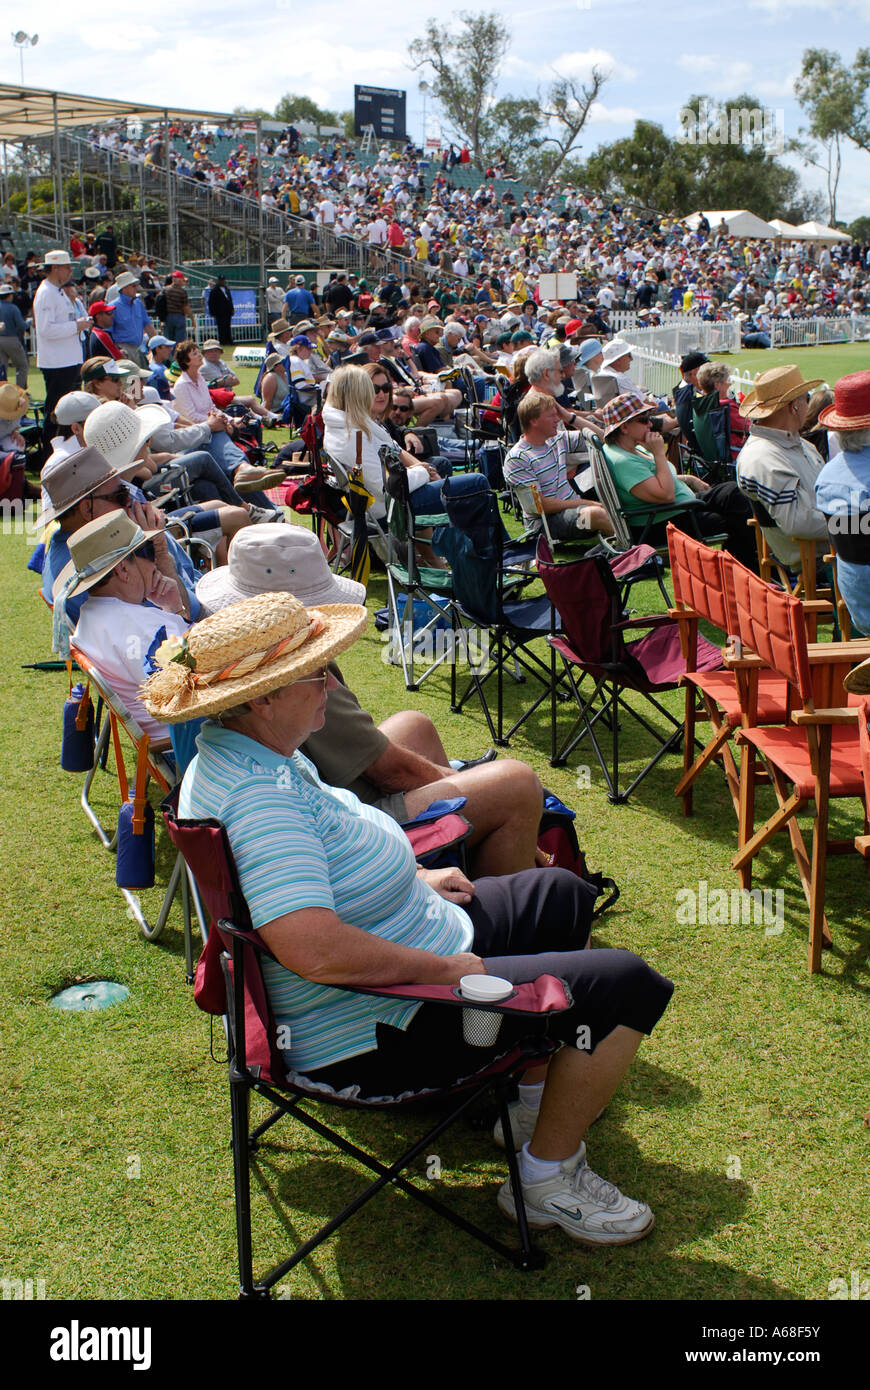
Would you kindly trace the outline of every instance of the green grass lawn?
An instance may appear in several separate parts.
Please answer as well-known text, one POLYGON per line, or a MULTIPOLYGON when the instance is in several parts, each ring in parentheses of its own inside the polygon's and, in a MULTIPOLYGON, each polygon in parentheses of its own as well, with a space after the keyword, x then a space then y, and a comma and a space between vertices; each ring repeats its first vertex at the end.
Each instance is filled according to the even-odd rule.
MULTIPOLYGON (((681 925, 677 915, 680 889, 733 889, 734 814, 722 780, 711 772, 696 790, 694 818, 685 819, 673 794, 678 759, 664 759, 623 808, 608 804, 597 764, 581 746, 566 769, 548 767, 549 719, 543 708, 524 727, 511 749, 578 812, 579 835, 591 865, 617 877, 622 899, 595 927, 596 944, 633 948, 677 983, 672 1006, 588 1140, 592 1167, 653 1207, 658 1223, 649 1240, 620 1251, 588 1253, 553 1231, 540 1239, 550 1259, 542 1272, 522 1277, 394 1193, 382 1194, 285 1282, 297 1298, 567 1300, 585 1283, 595 1300, 826 1299, 831 1280, 870 1273, 867 1067, 868 880, 857 856, 832 859, 826 907, 836 942, 815 979, 806 974, 806 906, 786 843, 774 844, 759 859, 756 886, 785 890, 785 931, 768 937, 761 924, 681 925)), ((180 914, 176 908, 160 943, 144 942, 114 886, 114 861, 98 844, 79 806, 80 778, 59 768, 60 720, 66 676, 20 669, 49 655, 49 619, 25 564, 32 540, 7 526, 0 539, 5 675, 0 692, 4 845, 5 1118, 0 1205, 6 1276, 45 1280, 47 1298, 233 1299, 237 1277, 226 1071, 210 1058, 210 1026, 184 983, 180 914), (127 1002, 102 1013, 59 1013, 47 1007, 51 994, 79 977, 119 980, 131 989, 127 1002)), ((362 1174, 301 1127, 290 1121, 261 1152, 259 1172, 289 1204, 288 1230, 303 1239, 358 1190, 362 1174)), ((364 704, 378 717, 412 705, 433 717, 451 754, 473 756, 489 743, 478 708, 451 715, 446 671, 409 695, 373 627, 341 662, 364 704)), ((452 1132, 437 1146, 442 1172, 437 1191, 502 1235, 510 1231, 494 1205, 505 1162, 483 1124, 452 1132)), ((254 1180, 254 1229, 262 1266, 287 1252, 283 1223, 254 1180)), ((353 1113, 339 1120, 349 1135, 393 1151, 384 1122, 353 1113)), ((94 799, 110 821, 118 810, 113 777, 99 774, 94 799)), ((626 771, 639 766, 647 740, 625 726, 626 771)), ((835 821, 844 837, 862 828, 857 812, 837 806, 835 821)), ((385 604, 384 575, 372 573, 369 609, 385 604)), ((512 687, 507 706, 519 713, 530 687, 512 687)), ((404 1138, 422 1122, 406 1116, 397 1125, 404 1138)), ((632 601, 662 607, 655 588, 632 601)), ((160 872, 172 862, 161 836, 160 872)), ((142 895, 153 913, 157 889, 142 895)), ((211 1046, 222 1055, 218 1026, 211 1046)))
POLYGON ((736 370, 758 373, 779 365, 797 364, 806 379, 823 379, 832 388, 839 377, 858 371, 870 369, 870 342, 860 342, 816 347, 793 347, 768 350, 745 350, 731 354, 712 354, 716 360, 726 361, 736 370))

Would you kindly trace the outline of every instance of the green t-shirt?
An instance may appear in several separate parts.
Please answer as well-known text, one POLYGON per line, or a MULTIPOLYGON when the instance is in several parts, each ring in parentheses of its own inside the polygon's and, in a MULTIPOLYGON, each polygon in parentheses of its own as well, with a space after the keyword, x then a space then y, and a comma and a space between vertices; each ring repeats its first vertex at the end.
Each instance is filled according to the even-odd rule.
MULTIPOLYGON (((636 453, 605 442, 604 450, 617 490, 622 507, 628 509, 643 507, 644 501, 632 495, 631 488, 655 476, 656 468, 653 456, 642 448, 636 453)), ((669 467, 675 479, 674 505, 657 513, 657 519, 664 521, 679 513, 686 504, 695 502, 695 494, 687 485, 679 480, 673 467, 669 462, 669 467)))

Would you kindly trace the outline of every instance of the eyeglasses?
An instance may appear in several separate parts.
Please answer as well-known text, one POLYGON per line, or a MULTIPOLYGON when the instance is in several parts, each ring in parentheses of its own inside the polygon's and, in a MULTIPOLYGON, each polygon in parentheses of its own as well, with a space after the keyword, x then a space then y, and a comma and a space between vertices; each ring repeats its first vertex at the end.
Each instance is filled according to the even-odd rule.
POLYGON ((299 679, 295 684, 312 683, 319 683, 326 689, 330 673, 328 668, 324 668, 321 672, 313 676, 299 679))
POLYGON ((109 502, 118 507, 125 508, 129 502, 131 495, 130 490, 126 484, 120 484, 114 492, 107 494, 100 494, 93 496, 92 501, 104 501, 109 502))

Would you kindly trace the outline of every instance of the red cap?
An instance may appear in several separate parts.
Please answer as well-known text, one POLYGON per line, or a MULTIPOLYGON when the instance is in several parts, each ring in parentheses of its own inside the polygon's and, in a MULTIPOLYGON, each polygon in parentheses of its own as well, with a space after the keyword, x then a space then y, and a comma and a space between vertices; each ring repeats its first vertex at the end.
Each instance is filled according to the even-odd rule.
POLYGON ((181 270, 176 270, 172 272, 171 278, 176 279, 187 280, 186 276, 181 270))
POLYGON ((97 314, 114 312, 114 305, 108 303, 103 300, 98 300, 89 306, 89 312, 92 317, 97 314))
POLYGON ((584 320, 578 319, 571 319, 565 326, 566 336, 572 336, 582 325, 584 320))

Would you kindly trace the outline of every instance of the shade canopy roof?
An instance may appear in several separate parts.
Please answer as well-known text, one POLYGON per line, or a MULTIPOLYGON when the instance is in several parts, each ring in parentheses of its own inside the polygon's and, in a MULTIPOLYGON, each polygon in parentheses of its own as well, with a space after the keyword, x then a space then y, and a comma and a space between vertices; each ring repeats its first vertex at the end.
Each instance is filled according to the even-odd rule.
POLYGON ((124 119, 160 121, 167 112, 171 119, 221 122, 230 119, 230 113, 220 113, 184 108, 171 104, 160 106, 136 102, 57 92, 47 89, 0 84, 0 139, 11 143, 53 133, 55 128, 55 105, 59 129, 124 119))
MULTIPOLYGON (((723 220, 730 235, 740 238, 772 238, 779 234, 772 225, 746 209, 735 210, 704 210, 703 214, 714 232, 723 220)), ((702 214, 699 212, 682 219, 692 230, 696 228, 702 214)))
POLYGON ((810 221, 799 225, 797 231, 803 238, 821 241, 851 241, 849 235, 838 230, 827 226, 819 221, 810 221))

